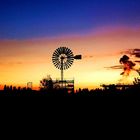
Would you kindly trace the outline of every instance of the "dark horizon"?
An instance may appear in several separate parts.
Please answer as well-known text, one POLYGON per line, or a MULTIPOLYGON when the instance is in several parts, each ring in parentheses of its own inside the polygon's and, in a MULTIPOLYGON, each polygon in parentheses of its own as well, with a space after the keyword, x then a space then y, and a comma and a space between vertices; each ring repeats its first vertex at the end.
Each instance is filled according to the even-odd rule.
POLYGON ((29 88, 22 88, 18 87, 18 88, 10 86, 10 87, 5 85, 4 88, 4 90, 0 90, 0 97, 3 96, 8 96, 28 97, 68 97, 66 96, 71 97, 108 97, 112 96, 110 97, 116 96, 114 97, 131 96, 140 96, 139 89, 140 91, 140 79, 135 79, 134 84, 132 85, 114 85, 116 84, 108 85, 102 85, 103 88, 93 89, 95 90, 83 89, 78 88, 80 89, 74 91, 74 89, 69 89, 65 88, 61 89, 54 89, 51 84, 47 85, 46 87, 42 87, 39 91, 33 90, 32 89, 28 87, 29 88))

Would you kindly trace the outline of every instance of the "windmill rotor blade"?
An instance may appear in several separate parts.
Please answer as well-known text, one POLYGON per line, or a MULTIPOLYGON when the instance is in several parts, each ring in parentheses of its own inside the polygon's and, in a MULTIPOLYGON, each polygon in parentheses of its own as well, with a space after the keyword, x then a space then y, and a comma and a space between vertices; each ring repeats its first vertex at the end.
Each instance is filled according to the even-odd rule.
POLYGON ((61 55, 61 48, 58 48, 57 50, 59 55, 61 55))
POLYGON ((57 63, 53 65, 57 66, 55 67, 58 67, 60 65, 57 63))
POLYGON ((65 47, 62 48, 62 53, 65 54, 65 47))
POLYGON ((64 53, 63 52, 63 48, 61 46, 60 50, 60 54, 64 53))
POLYGON ((73 61, 68 61, 67 63, 71 65, 72 65, 73 61))
POLYGON ((67 59, 68 62, 73 62, 75 60, 72 58, 67 59))
POLYGON ((51 60, 55 63, 59 62, 59 60, 57 59, 53 59, 51 60))
POLYGON ((58 69, 61 69, 61 65, 58 65, 58 69))
POLYGON ((67 62, 66 66, 67 65, 69 68, 72 64, 69 62, 67 62))
POLYGON ((58 58, 59 54, 57 50, 56 50, 53 55, 53 56, 57 56, 58 58))
POLYGON ((52 59, 59 59, 59 57, 53 56, 52 59))
POLYGON ((66 55, 68 55, 69 51, 68 53, 68 48, 66 48, 66 55))
POLYGON ((73 57, 73 53, 72 52, 67 55, 70 59, 71 58, 73 57))
POLYGON ((53 62, 59 62, 59 60, 57 59, 53 59, 53 62))
POLYGON ((56 62, 55 65, 60 65, 60 63, 58 62, 56 62))
POLYGON ((63 47, 61 48, 62 52, 60 53, 64 54, 65 52, 65 47, 63 47))
POLYGON ((67 70, 70 66, 69 64, 66 64, 66 65, 67 70))
POLYGON ((57 49, 54 53, 55 56, 59 56, 59 51, 57 49))
POLYGON ((70 50, 68 50, 68 55, 71 55, 72 53, 72 51, 70 50))
POLYGON ((65 64, 64 69, 65 71, 67 69, 65 64))
POLYGON ((68 69, 68 67, 69 66, 65 65, 65 69, 68 69))
POLYGON ((72 62, 68 62, 67 65, 70 67, 72 64, 72 62))

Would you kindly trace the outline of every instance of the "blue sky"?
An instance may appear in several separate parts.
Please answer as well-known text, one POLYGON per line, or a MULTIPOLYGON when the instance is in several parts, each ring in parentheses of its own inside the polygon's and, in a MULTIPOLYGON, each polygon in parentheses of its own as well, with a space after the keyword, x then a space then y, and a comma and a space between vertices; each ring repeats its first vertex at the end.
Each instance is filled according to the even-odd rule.
POLYGON ((62 35, 67 34, 65 35, 72 34, 82 34, 87 33, 97 28, 108 26, 130 26, 135 27, 140 25, 140 0, 0 0, 0 39, 28 39, 33 38, 50 37, 62 35))

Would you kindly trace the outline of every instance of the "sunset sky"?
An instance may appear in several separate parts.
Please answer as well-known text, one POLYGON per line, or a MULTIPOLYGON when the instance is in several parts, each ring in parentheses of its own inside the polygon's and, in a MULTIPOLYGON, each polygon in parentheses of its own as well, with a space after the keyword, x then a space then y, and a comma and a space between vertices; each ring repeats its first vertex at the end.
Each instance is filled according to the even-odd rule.
MULTIPOLYGON (((60 71, 54 67, 51 60, 54 50, 61 46, 65 46, 71 49, 75 55, 78 54, 82 54, 83 58, 82 60, 75 60, 71 68, 64 72, 64 78, 75 78, 75 88, 95 88, 100 86, 100 84, 106 84, 124 82, 132 82, 134 77, 139 75, 134 71, 132 71, 129 78, 124 78, 120 74, 124 69, 117 69, 107 68, 113 66, 120 65, 119 60, 126 52, 126 50, 140 48, 140 0, 1 0, 0 3, 0 88, 5 84, 9 85, 26 86, 26 82, 33 82, 33 86, 34 88, 39 86, 39 81, 44 77, 50 74, 53 79, 60 78, 60 71)), ((132 61, 140 61, 140 58, 129 55, 132 61)), ((139 69, 139 63, 135 66, 139 69)))

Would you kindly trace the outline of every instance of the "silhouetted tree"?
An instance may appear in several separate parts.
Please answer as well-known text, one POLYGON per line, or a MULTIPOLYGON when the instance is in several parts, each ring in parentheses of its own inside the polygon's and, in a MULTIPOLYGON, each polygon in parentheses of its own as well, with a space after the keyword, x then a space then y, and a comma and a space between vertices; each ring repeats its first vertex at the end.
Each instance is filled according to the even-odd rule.
POLYGON ((21 91, 21 87, 19 85, 18 90, 19 91, 21 91))
POLYGON ((140 85, 140 79, 139 78, 135 78, 133 84, 136 85, 140 85))
POLYGON ((42 79, 40 82, 41 87, 39 87, 43 90, 49 90, 49 91, 53 89, 53 83, 52 79, 50 75, 48 75, 47 78, 42 79))
POLYGON ((7 86, 5 84, 4 86, 4 91, 8 90, 7 89, 7 86))
POLYGON ((14 91, 18 90, 17 89, 14 85, 13 90, 14 91))
POLYGON ((13 90, 12 85, 11 85, 9 89, 11 92, 13 90))

